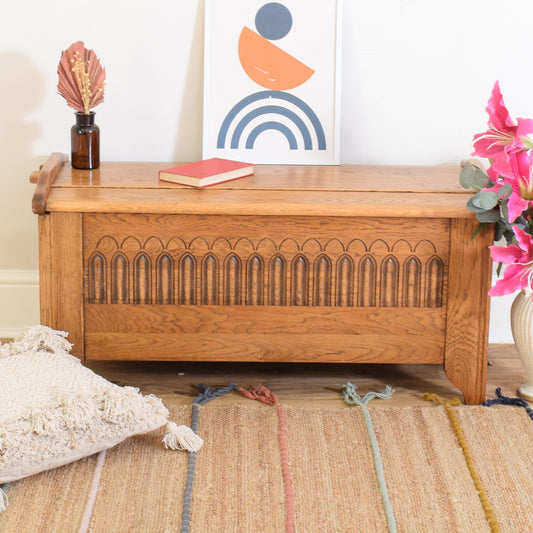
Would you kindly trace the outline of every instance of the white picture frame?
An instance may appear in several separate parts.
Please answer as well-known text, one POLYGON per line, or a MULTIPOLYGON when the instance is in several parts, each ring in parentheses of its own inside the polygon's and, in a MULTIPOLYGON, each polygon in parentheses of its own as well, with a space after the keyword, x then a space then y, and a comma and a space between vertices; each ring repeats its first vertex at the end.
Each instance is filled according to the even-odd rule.
POLYGON ((340 40, 341 0, 280 0, 276 3, 265 0, 206 0, 205 12, 204 85, 203 158, 218 157, 260 164, 298 164, 339 165, 340 100, 340 40))

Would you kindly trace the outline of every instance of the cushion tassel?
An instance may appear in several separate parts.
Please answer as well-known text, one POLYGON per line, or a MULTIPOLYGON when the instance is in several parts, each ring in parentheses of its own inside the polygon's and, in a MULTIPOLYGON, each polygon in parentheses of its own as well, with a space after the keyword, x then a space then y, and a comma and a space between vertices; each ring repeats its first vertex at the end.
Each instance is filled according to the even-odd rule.
POLYGON ((200 450, 204 442, 202 438, 193 431, 190 427, 183 425, 178 425, 172 421, 166 424, 166 433, 163 439, 163 441, 165 448, 175 450, 186 450, 190 452, 196 452, 200 450))
POLYGON ((6 510, 9 504, 9 501, 6 493, 0 485, 0 513, 1 513, 6 510))

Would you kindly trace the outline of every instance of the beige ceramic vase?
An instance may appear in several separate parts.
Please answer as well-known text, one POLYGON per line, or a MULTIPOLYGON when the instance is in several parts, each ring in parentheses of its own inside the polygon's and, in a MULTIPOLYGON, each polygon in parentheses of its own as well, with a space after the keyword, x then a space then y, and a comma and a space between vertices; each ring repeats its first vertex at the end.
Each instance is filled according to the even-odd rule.
POLYGON ((518 294, 512 304, 510 318, 513 337, 518 351, 526 371, 528 381, 519 387, 518 394, 527 401, 533 401, 533 300, 531 292, 526 293, 523 289, 518 294))

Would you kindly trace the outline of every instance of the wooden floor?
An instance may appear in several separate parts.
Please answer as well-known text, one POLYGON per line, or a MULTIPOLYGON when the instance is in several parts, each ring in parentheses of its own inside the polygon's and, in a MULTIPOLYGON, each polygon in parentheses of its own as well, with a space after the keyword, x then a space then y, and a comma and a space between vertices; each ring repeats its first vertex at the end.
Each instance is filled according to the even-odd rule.
MULTIPOLYGON (((347 381, 357 385, 361 395, 371 390, 380 391, 389 384, 396 390, 391 400, 383 400, 379 405, 428 405, 423 398, 424 392, 437 393, 444 399, 462 398, 461 392, 448 381, 441 365, 381 365, 285 363, 241 363, 137 362, 90 362, 87 366, 104 377, 117 384, 137 387, 145 394, 154 394, 164 399, 179 403, 188 404, 197 393, 196 385, 203 383, 212 387, 234 382, 243 387, 265 385, 278 395, 281 401, 292 405, 333 407, 345 405, 342 399, 342 387, 347 381)), ((496 387, 501 387, 503 394, 513 397, 517 395, 517 388, 526 381, 526 374, 515 346, 491 344, 489 348, 489 361, 486 393, 488 398, 494 398, 496 387)), ((217 400, 221 402, 250 401, 233 394, 217 400)), ((1 344, 11 339, 0 339, 1 344)))
MULTIPOLYGON (((342 395, 342 385, 349 381, 357 385, 362 395, 370 390, 381 391, 388 383, 396 390, 391 400, 383 400, 379 405, 427 405, 423 398, 425 392, 438 393, 444 400, 462 396, 456 388, 449 383, 440 365, 386 365, 262 363, 192 363, 92 362, 87 366, 117 384, 139 387, 144 394, 152 393, 162 398, 186 404, 191 402, 196 393, 196 384, 203 383, 212 387, 233 382, 245 387, 263 384, 276 393, 282 402, 294 405, 311 406, 343 406, 342 395)), ((494 398, 496 387, 501 387, 504 395, 515 396, 517 389, 526 379, 525 372, 514 345, 490 345, 489 350, 489 361, 487 387, 487 398, 494 398)), ((217 400, 231 402, 248 400, 233 394, 217 400)))

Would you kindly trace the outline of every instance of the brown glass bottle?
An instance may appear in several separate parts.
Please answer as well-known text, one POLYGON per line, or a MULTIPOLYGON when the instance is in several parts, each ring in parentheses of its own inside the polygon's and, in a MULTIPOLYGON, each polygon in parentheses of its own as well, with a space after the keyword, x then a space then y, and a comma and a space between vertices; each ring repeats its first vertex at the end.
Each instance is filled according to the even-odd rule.
POLYGON ((94 124, 95 112, 93 110, 88 114, 77 112, 75 113, 76 119, 76 124, 71 127, 71 163, 73 168, 80 169, 95 169, 99 167, 100 159, 99 153, 100 143, 100 131, 98 126, 94 124))

